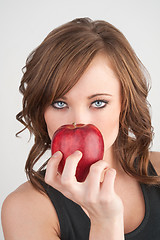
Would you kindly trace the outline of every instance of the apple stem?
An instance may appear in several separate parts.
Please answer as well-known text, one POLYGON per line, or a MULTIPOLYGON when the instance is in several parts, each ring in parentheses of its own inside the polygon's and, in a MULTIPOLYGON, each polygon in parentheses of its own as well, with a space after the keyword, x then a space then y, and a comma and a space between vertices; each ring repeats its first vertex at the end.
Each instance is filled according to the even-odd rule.
POLYGON ((76 127, 76 123, 74 122, 73 121, 73 126, 76 127))

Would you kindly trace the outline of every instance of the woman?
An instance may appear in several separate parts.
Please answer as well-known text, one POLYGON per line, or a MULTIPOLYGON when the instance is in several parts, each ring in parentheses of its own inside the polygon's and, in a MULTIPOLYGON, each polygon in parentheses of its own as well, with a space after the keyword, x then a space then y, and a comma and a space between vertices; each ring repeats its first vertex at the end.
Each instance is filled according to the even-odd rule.
POLYGON ((147 82, 145 69, 122 33, 110 24, 104 21, 93 21, 87 18, 80 18, 67 23, 52 31, 35 51, 29 56, 21 83, 20 90, 23 95, 23 110, 17 115, 17 119, 35 136, 35 142, 28 157, 25 168, 29 180, 8 196, 4 202, 2 209, 2 221, 4 233, 6 240, 15 239, 49 239, 91 239, 108 240, 135 239, 159 239, 160 233, 160 211, 159 207, 160 199, 160 190, 158 186, 160 182, 159 173, 159 165, 160 153, 149 152, 149 148, 152 141, 153 134, 147 99, 149 86, 147 82), (65 124, 74 123, 93 124, 101 131, 104 141, 105 148, 104 157, 92 165, 85 181, 81 183, 77 182, 75 175, 76 167, 82 156, 81 152, 77 151, 68 157, 62 175, 57 174, 57 169, 63 154, 58 150, 38 171, 34 170, 34 165, 51 145, 51 140, 54 133, 59 127, 65 124))

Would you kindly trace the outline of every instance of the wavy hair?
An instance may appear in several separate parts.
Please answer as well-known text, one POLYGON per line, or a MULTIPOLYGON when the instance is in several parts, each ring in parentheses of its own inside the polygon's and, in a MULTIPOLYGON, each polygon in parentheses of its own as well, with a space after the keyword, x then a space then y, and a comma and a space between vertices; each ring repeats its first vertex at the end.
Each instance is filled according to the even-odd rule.
POLYGON ((15 117, 26 127, 17 134, 27 128, 34 137, 34 144, 30 152, 25 166, 25 170, 28 178, 36 189, 44 191, 39 183, 39 179, 43 181, 40 171, 46 167, 46 161, 38 171, 34 170, 34 165, 47 150, 50 149, 51 141, 48 134, 44 116, 45 109, 56 99, 61 97, 67 93, 77 82, 97 53, 101 52, 105 53, 110 61, 111 65, 121 84, 122 98, 122 105, 120 117, 120 124, 119 133, 114 145, 114 149, 118 160, 121 164, 125 172, 134 177, 140 182, 148 184, 158 184, 160 180, 158 176, 149 176, 148 168, 149 162, 149 148, 152 142, 153 134, 149 109, 149 105, 147 101, 147 96, 149 91, 148 76, 147 71, 122 33, 108 22, 101 20, 94 21, 89 18, 78 18, 52 30, 44 40, 27 58, 26 65, 23 69, 23 75, 19 89, 23 96, 23 109, 15 117))

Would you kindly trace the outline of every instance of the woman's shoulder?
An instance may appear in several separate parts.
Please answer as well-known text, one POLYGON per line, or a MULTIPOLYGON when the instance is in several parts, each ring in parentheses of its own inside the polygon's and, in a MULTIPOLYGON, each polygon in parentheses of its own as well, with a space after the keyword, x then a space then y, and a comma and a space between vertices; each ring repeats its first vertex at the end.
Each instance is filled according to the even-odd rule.
POLYGON ((4 233, 5 239, 12 239, 13 235, 17 240, 22 239, 50 239, 54 237, 54 239, 59 239, 59 234, 60 230, 58 218, 55 210, 50 200, 47 195, 36 190, 29 181, 24 183, 20 186, 13 192, 7 196, 3 203, 1 215, 2 215, 2 225, 4 233))
POLYGON ((151 151, 150 154, 150 160, 154 168, 158 175, 160 175, 160 152, 155 152, 151 151))

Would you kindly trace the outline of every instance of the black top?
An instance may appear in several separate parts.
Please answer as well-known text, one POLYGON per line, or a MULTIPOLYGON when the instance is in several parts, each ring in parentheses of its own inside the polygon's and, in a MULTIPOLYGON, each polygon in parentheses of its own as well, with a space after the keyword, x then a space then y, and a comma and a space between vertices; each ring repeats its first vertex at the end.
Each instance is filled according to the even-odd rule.
MULTIPOLYGON (((43 187, 45 188, 46 192, 50 199, 57 213, 60 225, 61 240, 88 240, 89 238, 90 224, 90 220, 83 210, 79 205, 67 198, 61 193, 47 184, 42 183, 43 187)), ((143 220, 141 224, 133 231, 129 233, 125 234, 125 240, 160 240, 160 187, 156 186, 149 186, 144 184, 140 184, 143 193, 145 204, 145 215, 143 220)), ((156 175, 152 165, 150 165, 150 171, 152 175, 156 175)), ((45 172, 42 173, 45 174, 45 172)))

